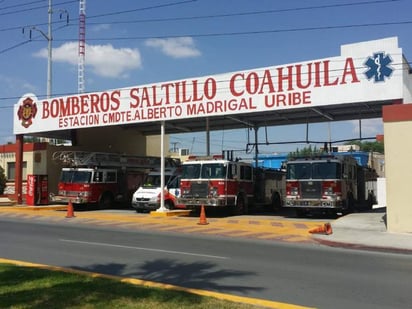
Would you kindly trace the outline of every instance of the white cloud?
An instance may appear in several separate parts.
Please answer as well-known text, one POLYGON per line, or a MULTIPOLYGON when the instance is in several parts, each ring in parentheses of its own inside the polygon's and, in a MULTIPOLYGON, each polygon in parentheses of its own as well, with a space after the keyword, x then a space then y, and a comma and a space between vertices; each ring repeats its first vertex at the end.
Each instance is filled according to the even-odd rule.
POLYGON ((36 91, 36 87, 26 81, 19 78, 16 78, 3 75, 0 75, 0 85, 1 83, 3 89, 1 90, 6 90, 13 93, 17 92, 21 93, 22 92, 34 92, 36 91))
MULTIPOLYGON (((141 67, 141 57, 138 49, 124 48, 114 48, 111 44, 101 45, 92 45, 86 44, 86 54, 85 65, 91 67, 93 73, 99 76, 112 78, 127 77, 127 73, 130 71, 141 67)), ((78 62, 78 42, 70 42, 64 44, 59 47, 53 49, 53 61, 72 64, 77 66, 78 62)), ((42 49, 33 55, 37 57, 47 58, 47 49, 42 49)))
POLYGON ((97 25, 93 25, 91 28, 91 31, 96 32, 105 31, 111 29, 110 24, 101 24, 97 25))
POLYGON ((201 52, 195 47, 194 40, 190 37, 181 37, 179 38, 157 39, 150 39, 145 42, 145 45, 151 47, 158 48, 166 55, 176 58, 196 57, 201 55, 201 52))

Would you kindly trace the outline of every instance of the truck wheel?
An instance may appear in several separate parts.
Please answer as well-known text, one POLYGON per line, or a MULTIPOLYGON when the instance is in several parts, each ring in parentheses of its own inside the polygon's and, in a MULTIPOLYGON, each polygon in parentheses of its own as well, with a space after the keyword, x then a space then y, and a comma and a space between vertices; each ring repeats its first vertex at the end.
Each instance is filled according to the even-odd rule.
POLYGON ((369 192, 368 197, 366 201, 366 210, 371 210, 373 209, 373 205, 376 204, 376 199, 374 195, 372 194, 374 193, 370 193, 369 192))
POLYGON ((174 205, 173 202, 172 202, 168 200, 164 202, 164 204, 165 208, 169 210, 173 210, 174 209, 174 205))
POLYGON ((346 213, 350 213, 354 212, 355 208, 355 201, 352 194, 350 193, 349 193, 345 202, 345 211, 346 213))
POLYGON ((104 193, 101 197, 98 203, 99 210, 100 209, 109 209, 112 204, 113 200, 112 196, 108 193, 104 193))
POLYGON ((279 193, 276 192, 273 196, 272 199, 272 209, 273 211, 277 211, 281 209, 282 205, 281 200, 279 193))
POLYGON ((352 194, 350 193, 348 193, 348 197, 347 195, 345 202, 344 200, 344 205, 343 214, 349 214, 355 211, 355 199, 354 199, 352 194))
POLYGON ((234 211, 234 214, 237 215, 244 215, 248 214, 248 208, 246 203, 245 202, 244 198, 241 196, 240 195, 237 199, 236 204, 234 211))

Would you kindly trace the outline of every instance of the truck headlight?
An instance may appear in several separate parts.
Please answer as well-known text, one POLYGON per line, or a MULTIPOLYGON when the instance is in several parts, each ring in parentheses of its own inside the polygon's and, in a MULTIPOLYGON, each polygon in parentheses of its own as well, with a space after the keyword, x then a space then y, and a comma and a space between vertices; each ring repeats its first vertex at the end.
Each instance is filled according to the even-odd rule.
POLYGON ((217 187, 214 187, 210 188, 210 189, 209 193, 211 197, 216 197, 218 194, 218 189, 217 187))
POLYGON ((86 191, 81 191, 83 192, 79 192, 78 195, 80 197, 88 197, 92 194, 90 192, 86 191))

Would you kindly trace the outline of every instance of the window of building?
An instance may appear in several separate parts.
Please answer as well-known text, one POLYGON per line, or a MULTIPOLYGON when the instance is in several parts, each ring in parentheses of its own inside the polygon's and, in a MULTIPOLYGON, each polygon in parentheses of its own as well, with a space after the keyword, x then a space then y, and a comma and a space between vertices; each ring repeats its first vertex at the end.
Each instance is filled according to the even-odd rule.
MULTIPOLYGON (((16 166, 15 162, 8 162, 7 165, 7 175, 6 173, 7 180, 12 181, 16 180, 15 179, 16 166)), ((22 179, 25 180, 27 179, 27 163, 25 160, 22 164, 22 179)))

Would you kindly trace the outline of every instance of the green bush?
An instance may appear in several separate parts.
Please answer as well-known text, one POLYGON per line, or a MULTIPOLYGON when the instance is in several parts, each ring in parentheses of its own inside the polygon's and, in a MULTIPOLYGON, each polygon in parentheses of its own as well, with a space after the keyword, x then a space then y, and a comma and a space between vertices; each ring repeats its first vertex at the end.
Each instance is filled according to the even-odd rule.
POLYGON ((4 190, 6 186, 6 180, 7 182, 4 169, 0 166, 0 195, 4 193, 4 190))

